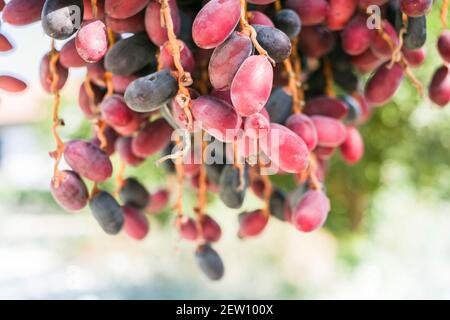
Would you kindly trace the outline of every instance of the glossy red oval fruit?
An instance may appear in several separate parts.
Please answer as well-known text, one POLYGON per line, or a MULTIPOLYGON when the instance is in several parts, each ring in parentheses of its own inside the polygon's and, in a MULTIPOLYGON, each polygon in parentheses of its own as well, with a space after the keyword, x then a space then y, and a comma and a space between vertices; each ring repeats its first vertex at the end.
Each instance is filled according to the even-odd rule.
POLYGON ((252 180, 250 185, 251 189, 253 192, 258 198, 263 199, 264 197, 264 187, 265 189, 264 183, 261 178, 257 177, 256 178, 252 180))
POLYGON ((113 31, 117 33, 136 33, 140 32, 145 31, 145 11, 142 11, 132 16, 124 19, 117 19, 107 15, 105 21, 107 26, 113 31))
POLYGON ((121 127, 129 125, 138 115, 130 109, 127 106, 123 97, 116 94, 109 97, 105 98, 102 102, 100 106, 101 113, 103 118, 107 124, 117 127, 121 127))
POLYGON ((317 130, 311 118, 303 114, 294 114, 290 116, 286 122, 286 126, 300 137, 301 137, 307 146, 309 151, 311 151, 315 149, 318 143, 318 135, 317 130))
POLYGON ((135 75, 125 76, 113 75, 112 78, 112 82, 114 90, 114 92, 122 94, 124 94, 126 90, 130 83, 139 78, 135 75))
POLYGON ((446 30, 439 36, 438 43, 438 49, 441 56, 447 63, 450 63, 450 30, 446 30))
POLYGON ((108 40, 106 32, 106 26, 102 21, 98 20, 94 20, 86 24, 79 30, 75 39, 75 43, 76 47, 78 53, 82 59, 89 63, 94 63, 100 61, 105 55, 107 51, 108 47, 108 40))
POLYGON ((369 29, 367 26, 367 17, 362 14, 358 14, 348 23, 344 29, 341 34, 342 44, 342 49, 350 55, 359 55, 366 51, 370 47, 372 40, 374 36, 374 30, 369 29))
POLYGON ((317 158, 324 161, 328 161, 333 155, 336 149, 337 148, 331 147, 318 146, 315 150, 315 154, 317 158))
POLYGON ((153 122, 148 123, 138 132, 137 136, 133 138, 132 145, 132 149, 134 154, 142 158, 146 158, 160 151, 169 144, 171 139, 171 135, 173 130, 171 126, 163 119, 159 119, 153 122))
POLYGON ((13 93, 17 93, 26 90, 27 86, 25 82, 14 77, 7 75, 0 75, 0 89, 13 93))
POLYGON ((132 148, 132 138, 130 137, 119 137, 116 142, 115 148, 120 157, 126 164, 130 166, 135 167, 139 166, 144 160, 143 158, 139 157, 133 153, 132 148))
POLYGON ((118 19, 125 19, 131 17, 135 15, 146 7, 149 1, 150 0, 105 0, 105 4, 104 6, 106 14, 111 17, 118 19))
POLYGON ((305 105, 303 112, 308 115, 321 115, 338 119, 342 119, 346 116, 348 112, 348 108, 346 104, 341 100, 334 98, 323 96, 321 97, 316 97, 308 100, 305 105))
POLYGON ((327 18, 327 25, 330 30, 342 30, 353 15, 356 9, 358 4, 358 0, 329 0, 329 8, 327 18))
POLYGON ((260 111, 264 107, 268 100, 272 89, 273 73, 273 67, 265 56, 251 56, 244 61, 238 70, 231 84, 231 98, 235 109, 241 116, 249 116, 260 111))
POLYGON ((182 238, 189 241, 195 241, 198 237, 198 232, 197 228, 196 223, 192 218, 189 218, 185 216, 185 217, 181 218, 181 220, 177 222, 178 226, 179 233, 181 237, 182 238))
POLYGON ((368 73, 373 71, 386 61, 386 59, 377 57, 369 48, 361 54, 356 56, 352 56, 351 59, 352 64, 354 65, 359 72, 364 73, 368 73))
POLYGON ((205 215, 202 220, 201 224, 202 228, 202 234, 204 239, 208 242, 215 242, 220 240, 222 232, 220 227, 218 223, 208 215, 205 215))
POLYGON ((61 49, 60 54, 60 64, 66 68, 75 68, 82 67, 86 66, 86 62, 81 58, 76 49, 75 43, 75 39, 70 39, 72 40, 67 41, 61 49))
POLYGON ((228 39, 214 50, 209 63, 208 70, 210 81, 214 88, 221 91, 229 89, 234 78, 238 70, 242 64, 253 52, 253 46, 249 37, 242 33, 238 32, 233 32, 228 39))
POLYGON ((19 26, 27 25, 40 20, 42 11, 45 1, 46 0, 10 0, 5 6, 2 13, 2 17, 3 21, 12 25, 19 26))
POLYGON ((414 17, 418 17, 426 15, 431 9, 433 4, 433 0, 400 0, 399 2, 400 4, 400 8, 404 14, 405 13, 407 16, 414 17))
POLYGON ((238 236, 241 238, 245 238, 254 237, 262 233, 266 226, 268 222, 268 215, 265 215, 262 210, 258 210, 251 212, 244 212, 239 215, 239 227, 238 236))
POLYGON ((7 37, 2 34, 0 34, 0 52, 6 52, 12 50, 13 48, 12 44, 10 42, 7 37))
POLYGON ((308 163, 309 151, 304 141, 296 134, 289 129, 281 125, 272 123, 270 132, 266 139, 260 139, 260 145, 261 149, 277 167, 285 172, 292 173, 300 173, 305 169, 308 163))
POLYGON ((52 179, 51 188, 51 192, 54 198, 61 207, 68 211, 77 211, 83 209, 87 205, 89 197, 89 193, 85 184, 78 174, 73 171, 68 170, 62 171, 58 180, 52 179))
POLYGON ((341 154, 346 163, 350 164, 354 164, 360 161, 364 154, 364 142, 362 137, 357 128, 353 126, 349 126, 351 127, 347 127, 347 136, 345 141, 340 147, 341 154))
POLYGON ((241 117, 236 112, 231 105, 224 101, 211 96, 201 96, 193 101, 192 106, 192 114, 196 122, 197 121, 201 128, 214 137, 223 142, 232 142, 236 136, 237 130, 241 127, 242 121, 241 117))
MULTIPOLYGON (((376 32, 372 40, 370 48, 375 55, 381 58, 390 58, 392 54, 393 49, 389 43, 380 33, 376 32)), ((394 48, 398 46, 399 42, 399 39, 395 29, 387 20, 383 20, 382 23, 383 30, 391 40, 391 44, 392 44, 394 48)))
POLYGON ((124 217, 125 221, 124 222, 123 229, 128 236, 136 240, 142 240, 146 237, 148 233, 150 228, 148 219, 143 213, 136 209, 130 206, 125 205, 123 208, 124 217))
MULTIPOLYGON (((147 33, 152 42, 158 46, 162 45, 168 40, 167 31, 167 27, 162 27, 161 18, 161 6, 158 1, 152 0, 148 5, 146 10, 145 19, 145 25, 147 33)), ((177 5, 175 0, 169 0, 169 5, 175 33, 178 36, 180 32, 181 25, 180 21, 180 17, 177 5)))
POLYGON ((113 126, 114 130, 122 136, 129 136, 139 131, 143 124, 147 119, 137 116, 139 117, 133 117, 133 121, 131 121, 128 125, 124 126, 113 126))
POLYGON ((147 211, 152 214, 157 214, 163 211, 166 206, 167 206, 169 201, 170 195, 169 191, 166 189, 161 189, 151 194, 151 200, 148 206, 147 207, 147 211))
POLYGON ((248 22, 253 25, 254 24, 264 25, 267 26, 271 27, 275 27, 274 23, 272 21, 267 15, 260 11, 248 11, 248 22))
MULTIPOLYGON (((42 86, 46 92, 51 93, 52 79, 53 78, 50 71, 50 67, 49 62, 50 64, 49 54, 46 54, 42 59, 40 65, 40 80, 42 86)), ((56 64, 56 68, 58 76, 58 81, 57 86, 58 90, 62 89, 66 82, 68 77, 68 69, 64 68, 58 60, 56 64)))
POLYGON ((373 105, 382 105, 389 101, 393 96, 399 87, 403 78, 404 73, 403 68, 400 64, 396 63, 389 69, 389 64, 385 64, 378 69, 368 81, 365 88, 365 96, 368 102, 373 105))
POLYGON ((329 3, 325 0, 288 0, 286 4, 287 7, 294 10, 299 15, 304 26, 310 26, 322 23, 326 20, 329 9, 329 3))
POLYGON ((429 96, 432 101, 436 104, 442 107, 450 103, 450 67, 444 65, 437 69, 434 74, 432 78, 431 82, 429 86, 429 96))
MULTIPOLYGON (((180 60, 181 64, 185 70, 189 72, 193 72, 195 68, 195 60, 192 52, 186 44, 180 40, 176 40, 180 48, 180 60)), ((172 50, 170 42, 167 42, 161 47, 160 52, 159 61, 164 68, 167 68, 172 70, 176 70, 176 66, 175 66, 172 54, 172 50)))
POLYGON ((338 146, 342 144, 346 137, 346 129, 342 122, 333 118, 322 116, 312 116, 311 118, 317 131, 318 137, 318 145, 324 147, 329 147, 333 148, 338 146))
POLYGON ((405 48, 402 48, 402 51, 405 58, 408 63, 409 66, 414 68, 417 67, 421 66, 425 61, 427 55, 426 53, 426 49, 424 47, 417 49, 413 50, 409 50, 405 48))
POLYGON ((246 135, 252 138, 257 138, 266 135, 270 132, 270 119, 265 115, 261 113, 256 113, 246 118, 245 117, 244 125, 245 135, 246 135))
POLYGON ((68 165, 76 172, 87 179, 97 182, 102 182, 108 179, 112 174, 112 164, 107 154, 98 147, 89 142, 80 140, 72 140, 65 145, 64 154, 64 158, 68 165))
POLYGON ((321 227, 325 222, 327 218, 328 214, 330 210, 330 201, 323 192, 316 190, 310 190, 304 194, 299 203, 295 207, 292 213, 292 222, 295 227, 299 230, 303 232, 311 232, 321 227))
POLYGON ((200 10, 194 20, 192 27, 192 37, 197 46, 204 49, 210 49, 216 47, 225 41, 235 28, 239 21, 241 9, 239 0, 211 0, 200 10))
POLYGON ((303 53, 307 56, 313 58, 320 58, 330 52, 333 48, 335 44, 336 39, 334 34, 327 28, 321 25, 316 26, 302 28, 299 38, 303 40, 299 42, 300 47, 303 53))

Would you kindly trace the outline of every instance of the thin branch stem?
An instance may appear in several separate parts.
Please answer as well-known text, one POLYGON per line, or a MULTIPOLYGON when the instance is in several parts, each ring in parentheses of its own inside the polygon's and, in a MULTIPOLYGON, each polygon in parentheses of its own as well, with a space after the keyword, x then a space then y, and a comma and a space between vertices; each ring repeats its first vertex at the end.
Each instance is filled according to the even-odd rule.
POLYGON ((186 87, 192 85, 192 79, 190 73, 185 71, 182 65, 180 55, 181 47, 181 43, 177 39, 174 29, 173 20, 172 20, 170 7, 167 0, 160 0, 161 8, 161 21, 167 29, 167 33, 171 49, 171 53, 173 58, 174 64, 177 70, 177 73, 179 88, 178 94, 176 98, 178 102, 184 111, 188 119, 188 127, 190 130, 193 126, 193 119, 192 114, 190 109, 191 103, 191 99, 189 91, 186 87))
POLYGON ((91 4, 92 12, 93 19, 97 19, 98 13, 98 7, 97 2, 99 1, 95 0, 91 0, 91 4))
POLYGON ((318 178, 317 175, 317 167, 318 169, 317 159, 315 155, 313 154, 310 155, 309 164, 310 162, 309 169, 309 175, 311 186, 313 189, 317 190, 321 190, 322 188, 322 184, 318 178))
POLYGON ((121 158, 119 165, 119 169, 117 173, 115 178, 116 184, 116 191, 115 193, 116 197, 118 196, 121 188, 123 187, 124 183, 124 179, 126 168, 126 164, 121 158))
POLYGON ((443 28, 446 29, 448 28, 448 19, 449 5, 450 1, 448 0, 442 0, 442 5, 440 14, 440 18, 443 28))
MULTIPOLYGON (((183 212, 183 194, 184 174, 183 159, 182 157, 178 157, 175 161, 175 166, 177 177, 177 198, 175 206, 177 213, 179 219, 183 217, 184 213, 183 212)), ((181 139, 177 138, 177 145, 181 144, 181 139)))
POLYGON ((402 66, 408 78, 415 87, 421 98, 424 94, 424 89, 423 85, 417 78, 414 74, 409 66, 409 64, 403 54, 401 50, 403 43, 403 35, 405 31, 402 32, 402 30, 406 30, 405 22, 407 25, 407 17, 403 14, 402 19, 404 24, 400 33, 401 38, 399 46, 395 46, 394 42, 390 36, 383 28, 378 29, 379 34, 388 44, 392 52, 390 67, 395 63, 400 63, 402 66))
POLYGON ((54 97, 53 102, 52 127, 52 134, 55 140, 56 144, 56 150, 50 153, 51 157, 55 159, 54 170, 54 177, 53 182, 57 187, 60 182, 61 174, 59 170, 59 164, 61 160, 64 149, 64 144, 61 138, 58 133, 58 127, 64 122, 59 118, 60 96, 58 85, 60 78, 58 73, 58 69, 59 53, 55 48, 55 41, 53 38, 52 41, 51 50, 49 58, 49 67, 51 78, 51 91, 54 97))
POLYGON ((261 46, 257 40, 257 33, 255 29, 248 23, 246 15, 247 15, 247 7, 246 0, 240 0, 241 7, 240 24, 241 28, 241 32, 249 36, 255 48, 260 55, 264 55, 271 63, 274 67, 275 66, 275 62, 269 55, 267 51, 263 48, 261 46))

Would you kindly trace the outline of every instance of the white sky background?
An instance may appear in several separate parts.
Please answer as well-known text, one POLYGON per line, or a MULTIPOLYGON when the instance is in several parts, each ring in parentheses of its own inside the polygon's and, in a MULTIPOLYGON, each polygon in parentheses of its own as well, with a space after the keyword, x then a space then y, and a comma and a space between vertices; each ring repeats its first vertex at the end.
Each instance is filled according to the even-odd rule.
MULTIPOLYGON (((0 93, 2 101, 1 100, 0 119, 3 119, 4 108, 9 111, 11 108, 21 110, 23 114, 29 113, 29 106, 31 102, 35 104, 40 100, 37 98, 42 98, 46 96, 40 85, 39 78, 39 66, 42 56, 50 50, 51 43, 51 39, 43 33, 40 22, 38 22, 31 25, 23 27, 16 27, 3 23, 1 26, 1 32, 7 36, 14 45, 14 50, 9 52, 0 54, 0 74, 12 74, 27 82, 29 86, 28 90, 24 93, 19 95, 15 94, 0 93)), ((81 75, 85 71, 79 70, 71 70, 71 79, 78 79, 77 75, 81 75)), ((64 42, 59 41, 56 45, 59 49, 64 42)), ((32 103, 31 107, 34 107, 32 103)))
POLYGON ((34 116, 39 112, 36 109, 36 103, 43 94, 39 86, 39 75, 38 71, 39 67, 40 59, 50 45, 50 39, 44 35, 40 28, 39 23, 24 27, 14 27, 4 23, 1 26, 1 32, 7 36, 15 47, 12 51, 0 54, 0 73, 13 75, 25 81, 29 86, 26 92, 19 94, 10 94, 3 91, 0 94, 1 99, 0 106, 0 118, 2 124, 26 121, 30 120, 29 115, 31 112, 34 116))
MULTIPOLYGON (((40 140, 27 125, 47 117, 50 106, 45 103, 51 98, 42 88, 39 79, 39 67, 42 56, 50 50, 52 40, 42 32, 40 21, 31 25, 21 27, 17 27, 2 23, 0 31, 9 38, 15 48, 11 51, 6 53, 0 53, 0 74, 8 74, 13 75, 23 80, 28 84, 28 88, 25 92, 18 94, 13 94, 0 91, 0 126, 2 141, 2 166, 0 172, 1 181, 0 187, 13 186, 17 188, 48 188, 48 178, 51 174, 52 163, 48 156, 48 150, 44 150, 40 140)), ((68 82, 61 92, 64 97, 70 97, 75 104, 80 81, 85 72, 85 69, 71 70, 68 82)), ((59 50, 64 42, 57 42, 56 46, 59 50)))

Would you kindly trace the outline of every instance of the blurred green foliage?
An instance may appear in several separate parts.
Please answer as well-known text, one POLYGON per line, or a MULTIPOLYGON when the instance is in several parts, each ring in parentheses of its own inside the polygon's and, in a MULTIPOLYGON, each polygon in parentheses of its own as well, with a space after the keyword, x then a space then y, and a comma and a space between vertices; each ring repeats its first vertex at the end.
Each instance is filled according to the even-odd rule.
POLYGON ((413 71, 425 87, 425 96, 421 98, 416 89, 408 79, 404 80, 401 88, 392 101, 383 107, 375 109, 369 122, 360 128, 364 137, 366 149, 364 159, 358 164, 354 166, 348 166, 342 162, 339 156, 334 156, 329 167, 327 179, 328 192, 332 202, 332 211, 326 225, 335 233, 340 234, 363 227, 370 227, 371 215, 370 205, 374 194, 387 183, 392 183, 391 179, 385 178, 386 168, 390 163, 395 163, 405 171, 405 176, 401 177, 403 183, 418 190, 422 194, 426 193, 432 197, 448 198, 450 193, 450 115, 448 109, 441 109, 432 105, 427 96, 427 86, 435 69, 442 63, 436 48, 437 38, 442 29, 439 18, 438 5, 428 17, 427 61, 424 65, 413 71))
MULTIPOLYGON (((428 34, 426 63, 413 71, 424 86, 424 98, 420 97, 415 87, 405 78, 402 86, 392 101, 384 106, 374 109, 371 119, 360 127, 365 143, 365 157, 357 165, 349 166, 341 160, 338 149, 329 164, 326 180, 327 192, 331 199, 333 209, 325 225, 335 234, 340 236, 363 229, 367 231, 371 224, 371 200, 376 192, 391 180, 383 178, 388 164, 395 163, 406 172, 401 178, 404 184, 412 187, 429 196, 448 198, 450 194, 450 117, 448 109, 441 109, 432 105, 427 96, 427 86, 435 70, 442 62, 436 48, 437 38, 442 29, 439 17, 439 6, 437 6, 427 19, 428 34)), ((295 184, 293 177, 273 177, 274 183, 286 190, 294 190, 295 184)))

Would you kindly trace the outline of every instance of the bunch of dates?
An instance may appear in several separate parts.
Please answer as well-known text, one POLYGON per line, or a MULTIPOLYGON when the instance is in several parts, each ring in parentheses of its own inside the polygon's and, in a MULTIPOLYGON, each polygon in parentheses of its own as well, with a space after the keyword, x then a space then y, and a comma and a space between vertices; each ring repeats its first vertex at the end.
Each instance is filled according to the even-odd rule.
MULTIPOLYGON (((438 6, 443 27, 437 46, 443 62, 431 78, 428 90, 429 99, 437 105, 444 106, 450 103, 450 33, 447 29, 448 1, 416 0, 107 0, 0 0, 1 22, 19 27, 40 21, 43 31, 51 38, 52 48, 41 60, 40 77, 44 90, 54 96, 52 133, 58 147, 50 154, 56 163, 50 187, 55 200, 67 211, 77 211, 89 206, 94 218, 107 234, 114 235, 124 232, 133 239, 143 240, 149 232, 149 220, 169 206, 174 214, 174 225, 180 238, 196 244, 196 257, 201 270, 212 280, 219 280, 224 274, 224 264, 211 244, 221 239, 221 227, 207 211, 208 196, 216 193, 226 207, 240 210, 238 236, 243 239, 260 235, 273 217, 303 232, 312 232, 325 224, 331 205, 324 184, 329 160, 337 151, 348 165, 356 164, 364 155, 364 143, 358 127, 368 121, 375 108, 384 105, 392 99, 404 78, 408 78, 421 94, 423 87, 411 71, 426 60, 427 14, 438 6), (58 116, 61 92, 71 69, 84 68, 87 76, 80 81, 79 109, 92 124, 92 140, 63 141, 59 134, 64 123, 58 116), (125 177, 126 167, 137 167, 150 158, 165 168, 168 178, 166 187, 151 194, 139 177, 125 177), (272 175, 292 175, 297 183, 297 190, 287 193, 273 183, 272 175), (198 205, 186 211, 183 205, 186 189, 196 190, 198 205), (252 192, 261 199, 261 208, 244 211, 247 192, 252 192), (101 184, 113 177, 112 157, 119 157, 120 168, 115 168, 116 190, 109 190, 101 184), (70 170, 59 170, 59 164, 63 159, 70 170)), ((13 92, 26 90, 26 83, 7 74, 0 76, 0 89, 13 92)), ((12 46, 6 35, 0 32, 0 52, 10 51, 12 46)))

